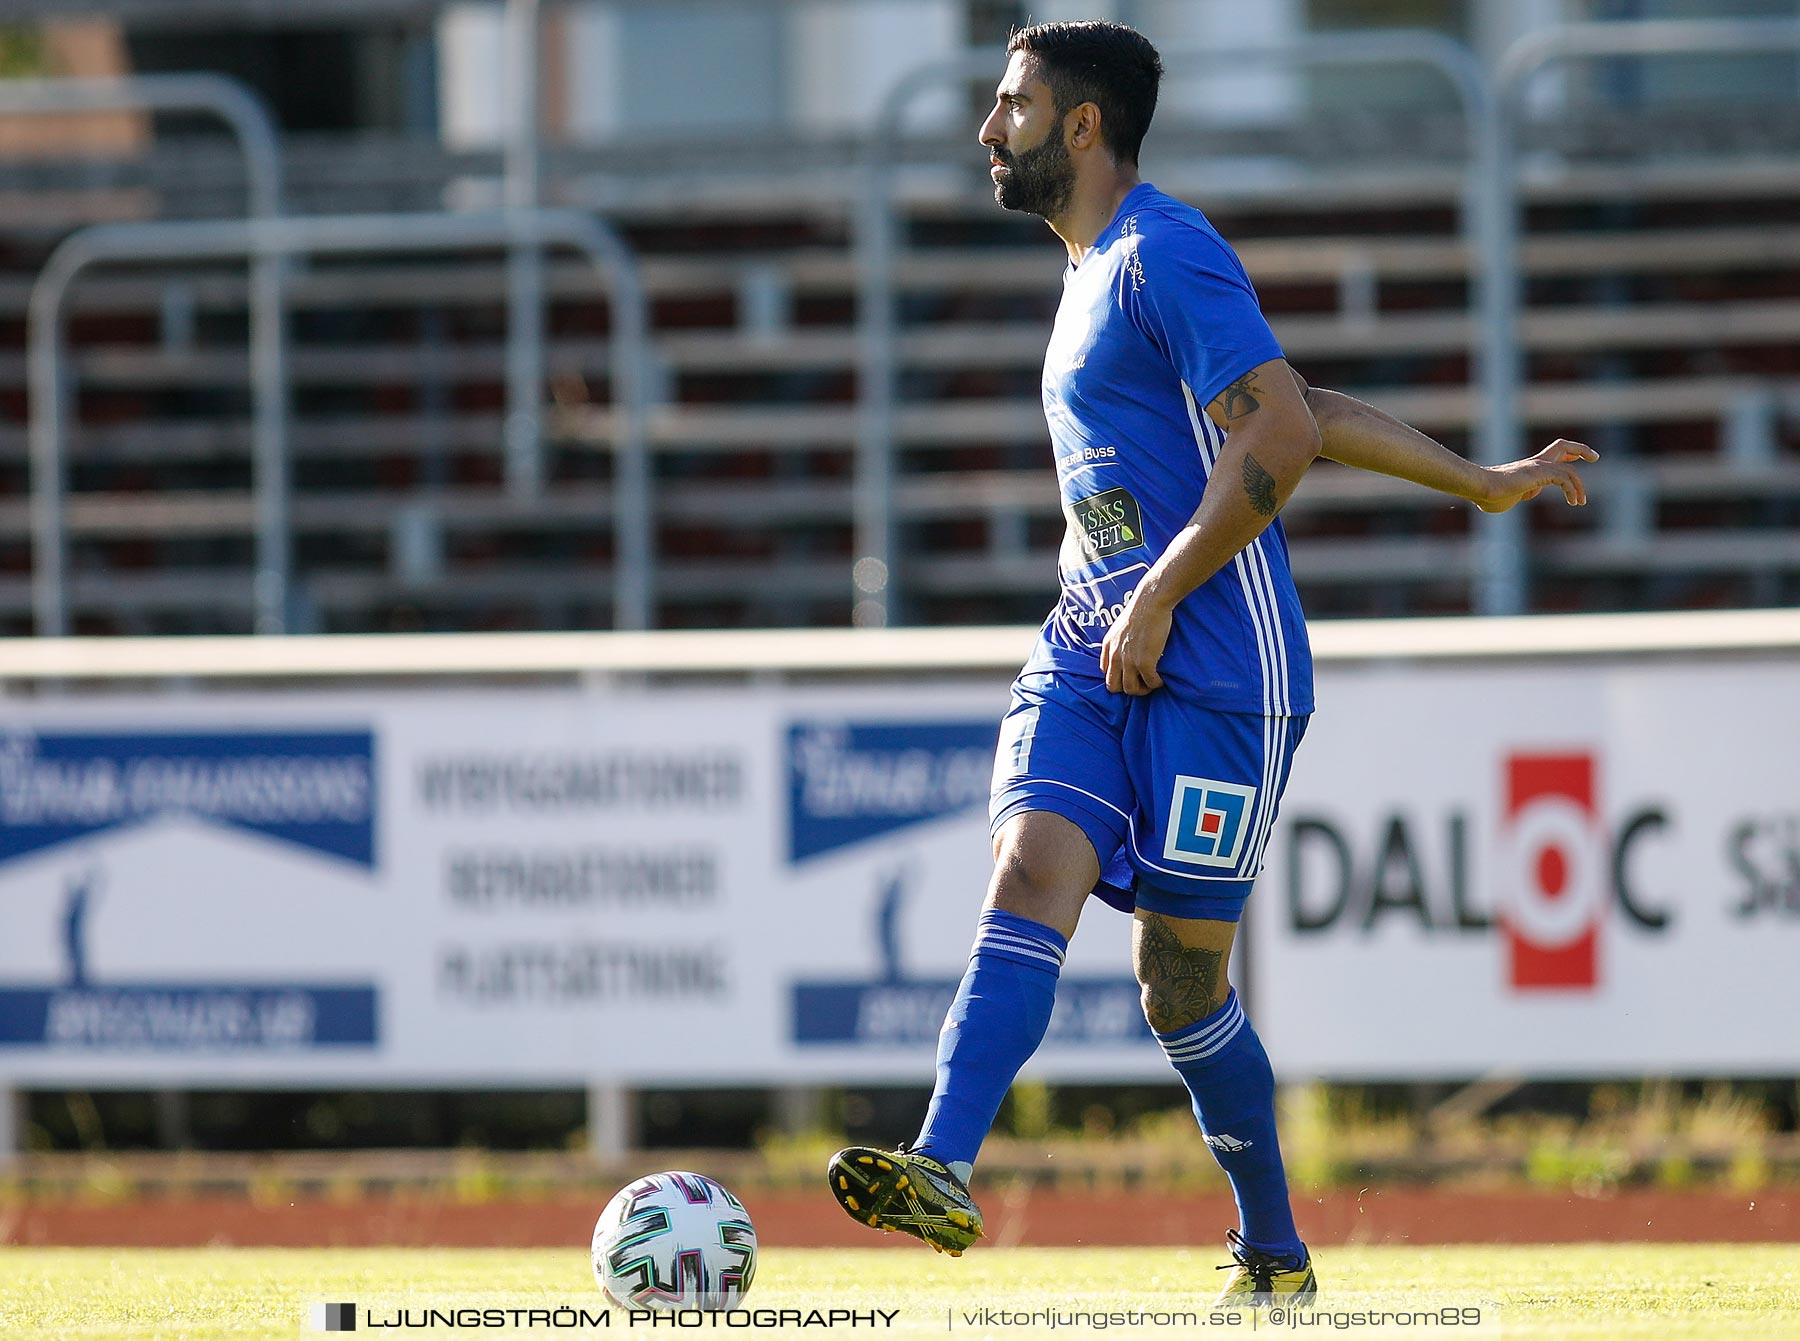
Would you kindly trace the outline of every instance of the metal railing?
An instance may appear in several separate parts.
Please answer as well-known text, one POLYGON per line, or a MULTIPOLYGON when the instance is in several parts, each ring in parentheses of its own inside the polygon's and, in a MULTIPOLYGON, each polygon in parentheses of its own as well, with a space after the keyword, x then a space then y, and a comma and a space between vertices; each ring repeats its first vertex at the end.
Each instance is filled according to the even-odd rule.
MULTIPOLYGON (((239 146, 244 162, 248 217, 268 222, 283 214, 283 172, 281 146, 273 118, 259 96, 238 81, 212 73, 144 75, 113 78, 28 79, 0 81, 0 114, 10 115, 134 109, 209 113, 225 123, 239 146)), ((284 297, 284 259, 277 255, 259 255, 252 258, 249 302, 251 375, 257 388, 252 425, 252 457, 258 478, 285 475, 289 453, 287 434, 288 361, 284 297)), ((258 602, 257 632, 285 632, 285 587, 279 601, 258 602)), ((259 551, 274 549, 275 537, 258 536, 259 551)))
MULTIPOLYGON (((1485 184, 1482 265, 1484 298, 1480 319, 1486 416, 1491 422, 1486 442, 1517 445, 1518 408, 1523 394, 1523 358, 1520 324, 1522 272, 1520 245, 1522 203, 1515 126, 1526 81, 1553 63, 1579 58, 1612 57, 1650 58, 1800 48, 1800 22, 1789 20, 1694 20, 1690 21, 1600 22, 1571 24, 1524 35, 1503 52, 1492 80, 1491 112, 1477 128, 1488 179, 1485 184)), ((1477 606, 1484 613, 1516 613, 1524 609, 1523 562, 1520 538, 1523 521, 1518 510, 1489 519, 1483 537, 1492 539, 1504 533, 1490 523, 1513 519, 1509 551, 1478 550, 1477 567, 1497 566, 1517 588, 1494 592, 1494 604, 1477 606)), ((1484 451, 1483 460, 1498 459, 1484 451)))
MULTIPOLYGON (((63 354, 62 311, 71 282, 90 265, 110 261, 180 261, 249 257, 279 262, 291 256, 461 249, 474 246, 569 246, 581 250, 612 280, 613 328, 610 347, 615 415, 615 626, 626 629, 645 628, 652 620, 651 472, 646 454, 648 390, 642 367, 648 324, 647 302, 634 254, 616 233, 591 215, 572 211, 513 211, 495 213, 312 216, 272 220, 99 225, 74 233, 53 252, 32 290, 28 330, 32 483, 33 605, 38 635, 61 636, 67 627, 64 418, 70 390, 63 354)), ((288 461, 285 453, 257 460, 255 511, 257 542, 256 598, 259 631, 285 630, 290 573, 288 461)), ((258 416, 281 416, 286 383, 259 367, 252 381, 258 416)))
POLYGON ((275 124, 264 102, 247 86, 227 76, 203 73, 181 73, 95 78, 37 78, 0 80, 0 116, 58 114, 114 110, 209 112, 225 123, 240 147, 244 163, 249 215, 270 218, 282 212, 282 154, 275 124))

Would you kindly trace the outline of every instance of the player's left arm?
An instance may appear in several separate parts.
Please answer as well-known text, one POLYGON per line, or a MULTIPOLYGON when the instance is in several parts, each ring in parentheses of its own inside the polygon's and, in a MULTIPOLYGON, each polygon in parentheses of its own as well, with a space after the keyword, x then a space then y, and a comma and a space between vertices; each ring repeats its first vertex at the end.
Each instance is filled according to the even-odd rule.
POLYGON ((1575 463, 1598 461, 1598 453, 1586 444, 1559 438, 1531 457, 1492 466, 1473 463, 1378 408, 1340 392, 1312 387, 1294 373, 1306 404, 1318 424, 1324 457, 1356 468, 1397 477, 1471 502, 1486 512, 1503 512, 1547 488, 1560 489, 1568 505, 1581 506, 1587 502, 1585 483, 1575 463))
POLYGON ((1112 626, 1101 646, 1101 664, 1109 690, 1143 696, 1162 685, 1157 666, 1168 638, 1175 606, 1257 538, 1275 517, 1320 451, 1321 435, 1301 393, 1301 384, 1283 359, 1275 357, 1234 379, 1206 408, 1206 413, 1227 435, 1195 513, 1135 588, 1123 614, 1112 626))

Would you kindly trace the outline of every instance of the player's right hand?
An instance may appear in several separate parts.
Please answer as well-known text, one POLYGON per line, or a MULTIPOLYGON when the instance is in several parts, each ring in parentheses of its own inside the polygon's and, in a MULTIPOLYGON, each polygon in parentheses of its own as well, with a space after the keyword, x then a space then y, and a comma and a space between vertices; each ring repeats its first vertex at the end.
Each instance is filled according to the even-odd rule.
POLYGON ((1573 462, 1597 462, 1600 454, 1585 444, 1564 439, 1558 439, 1532 457, 1482 469, 1485 493, 1473 500, 1483 512, 1496 513, 1507 511, 1520 501, 1533 499, 1546 487, 1560 488, 1568 505, 1583 506, 1587 500, 1585 484, 1573 462))
POLYGON ((1101 645, 1101 665, 1107 688, 1113 692, 1142 697, 1163 685, 1157 666, 1171 631, 1173 611, 1153 601, 1137 599, 1139 591, 1135 590, 1126 597, 1124 610, 1108 631, 1101 645))

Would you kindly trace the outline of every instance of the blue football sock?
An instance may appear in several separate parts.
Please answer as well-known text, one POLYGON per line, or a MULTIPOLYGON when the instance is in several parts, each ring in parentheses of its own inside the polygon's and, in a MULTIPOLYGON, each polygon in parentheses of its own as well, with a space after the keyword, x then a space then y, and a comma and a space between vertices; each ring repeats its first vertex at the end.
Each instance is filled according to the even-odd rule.
POLYGON ((1051 927, 1012 913, 991 909, 982 914, 968 967, 939 1035, 936 1086, 915 1149, 943 1163, 972 1164, 1017 1073, 1041 1043, 1051 1017, 1058 977, 1067 946, 1066 939, 1051 927))
POLYGON ((1271 1253, 1298 1257, 1305 1253, 1292 1217, 1284 1168, 1278 1144, 1274 1108, 1275 1088, 1271 1065, 1233 990, 1220 1010, 1191 1025, 1157 1037, 1190 1092, 1203 1137, 1232 1184, 1240 1217, 1240 1235, 1249 1246, 1271 1253))

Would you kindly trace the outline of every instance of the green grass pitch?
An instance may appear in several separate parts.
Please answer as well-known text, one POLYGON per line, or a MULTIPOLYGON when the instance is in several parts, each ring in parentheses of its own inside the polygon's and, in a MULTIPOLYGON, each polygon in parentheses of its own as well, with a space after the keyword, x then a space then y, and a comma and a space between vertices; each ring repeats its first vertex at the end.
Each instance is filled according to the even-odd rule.
MULTIPOLYGON (((399 1300, 414 1308, 432 1299, 480 1294, 600 1307, 583 1247, 567 1250, 168 1250, 0 1248, 0 1337, 15 1341, 289 1338, 306 1334, 306 1305, 316 1302, 399 1300)), ((1499 1330, 1478 1333, 1515 1338, 1764 1341, 1800 1339, 1800 1245, 1718 1246, 1595 1246, 1574 1247, 1342 1248, 1319 1254, 1323 1306, 1366 1292, 1392 1308, 1480 1298, 1499 1304, 1499 1330)), ((837 1251, 765 1248, 749 1303, 767 1308, 861 1307, 893 1299, 905 1309, 896 1329, 808 1329, 807 1335, 1071 1336, 1088 1330, 980 1326, 956 1319, 983 1305, 1072 1308, 1138 1304, 1204 1309, 1222 1277, 1212 1269, 1222 1254, 1192 1249, 980 1249, 958 1262, 913 1251, 837 1251)), ((506 1335, 668 1335, 629 1329, 617 1318, 609 1330, 510 1332, 506 1335)), ((1226 1335, 1210 1327, 1181 1331, 1151 1327, 1130 1335, 1226 1335)), ((1314 1326, 1282 1335, 1357 1335, 1314 1326)), ((1411 1335, 1456 1335, 1434 1327, 1411 1335)))

